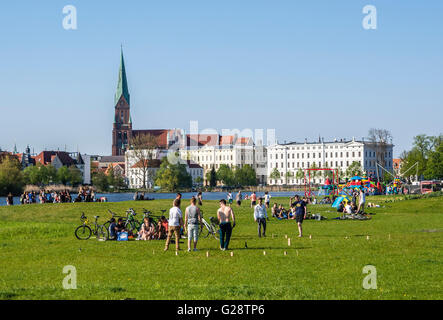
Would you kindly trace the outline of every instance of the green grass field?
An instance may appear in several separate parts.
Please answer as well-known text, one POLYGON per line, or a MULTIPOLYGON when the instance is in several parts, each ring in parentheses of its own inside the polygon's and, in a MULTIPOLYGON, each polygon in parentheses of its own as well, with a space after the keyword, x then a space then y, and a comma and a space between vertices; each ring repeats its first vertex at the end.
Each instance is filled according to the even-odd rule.
MULTIPOLYGON (((329 219, 337 216, 335 209, 325 205, 312 205, 307 208, 312 213, 319 213, 330 218, 323 221, 306 220, 304 224, 304 237, 299 240, 295 221, 279 221, 272 218, 268 224, 267 237, 258 239, 251 209, 246 204, 240 208, 234 207, 238 223, 233 232, 230 252, 219 251, 219 242, 210 238, 199 241, 199 252, 187 253, 184 249, 176 256, 174 246, 167 252, 163 253, 164 241, 99 242, 95 239, 80 241, 74 237, 74 228, 81 223, 79 218, 82 211, 91 219, 98 214, 102 223, 109 219, 108 208, 122 215, 130 206, 140 213, 143 206, 156 212, 170 207, 171 200, 159 200, 144 202, 57 204, 0 207, 0 299, 263 299, 443 299, 443 197, 383 203, 383 197, 369 197, 367 201, 380 203, 383 207, 366 210, 376 214, 368 221, 340 221, 329 219), (77 273, 77 290, 66 290, 62 288, 63 268, 67 265, 75 266, 77 273), (365 265, 374 265, 377 269, 377 289, 367 290, 362 287, 364 276, 362 270, 365 265), (291 238, 293 244, 289 247, 285 235, 291 238)), ((205 201, 203 207, 205 217, 214 216, 219 204, 215 201, 205 201)), ((288 199, 271 199, 287 206, 288 199)), ((180 248, 186 249, 185 239, 180 248)), ((186 199, 182 204, 183 209, 187 203, 186 199)))

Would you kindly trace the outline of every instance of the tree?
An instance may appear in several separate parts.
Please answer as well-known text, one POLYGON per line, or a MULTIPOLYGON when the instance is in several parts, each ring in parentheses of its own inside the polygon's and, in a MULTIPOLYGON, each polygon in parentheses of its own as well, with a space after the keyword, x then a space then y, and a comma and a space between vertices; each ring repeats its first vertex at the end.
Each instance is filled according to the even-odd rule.
MULTIPOLYGON (((385 153, 390 143, 392 143, 392 134, 388 130, 384 129, 379 129, 371 128, 369 131, 369 139, 376 154, 376 163, 380 164, 380 165, 385 163, 385 153)), ((379 168, 380 167, 376 166, 376 170, 377 180, 380 181, 380 177, 381 173, 379 172, 379 168)))
POLYGON ((362 176, 363 174, 363 169, 360 162, 358 161, 353 161, 349 167, 347 168, 345 173, 347 178, 351 178, 357 175, 358 176, 362 176))
POLYGON ((150 164, 155 157, 157 151, 159 147, 158 139, 154 136, 150 134, 137 135, 137 136, 131 140, 131 148, 125 155, 132 161, 128 161, 128 162, 136 164, 138 169, 135 174, 144 182, 142 188, 146 190, 146 181, 150 181, 154 179, 154 174, 153 170, 150 170, 150 164))
POLYGON ((57 171, 57 181, 62 184, 65 185, 70 181, 70 174, 69 169, 65 166, 61 166, 57 171))
POLYGON ((179 188, 187 188, 192 187, 192 178, 189 174, 186 169, 186 165, 181 163, 171 164, 168 160, 166 156, 162 161, 160 168, 157 173, 155 179, 155 183, 163 189, 171 191, 175 191, 179 188))
POLYGON ((440 136, 438 140, 434 145, 435 151, 431 151, 428 158, 426 170, 424 171, 424 175, 425 179, 443 179, 443 140, 441 136, 440 136))
POLYGON ((205 177, 206 177, 207 182, 209 182, 209 186, 212 187, 216 187, 217 183, 217 175, 214 167, 212 167, 210 171, 207 172, 205 177))
POLYGON ((0 159, 0 195, 6 196, 10 192, 15 195, 21 194, 24 185, 23 180, 23 174, 21 170, 21 165, 16 157, 7 156, 0 159))
POLYGON ((105 173, 101 171, 97 171, 97 172, 93 174, 92 179, 92 184, 100 191, 104 192, 108 191, 109 187, 108 178, 105 173))
POLYGON ((241 167, 237 167, 234 172, 235 179, 236 183, 242 186, 256 186, 257 184, 256 172, 255 171, 249 164, 246 164, 241 167))
POLYGON ((295 178, 296 176, 296 179, 303 181, 305 178, 305 173, 303 169, 299 168, 296 173, 295 178))
POLYGON ((201 176, 197 176, 195 179, 195 183, 198 185, 202 185, 203 181, 203 178, 201 176))
POLYGON ((288 184, 288 180, 292 178, 293 176, 294 178, 294 173, 291 171, 287 171, 285 175, 286 183, 287 184, 288 184))
POLYGON ((40 168, 37 166, 32 166, 34 165, 27 167, 23 170, 24 181, 26 184, 33 185, 41 185, 42 183, 42 177, 40 173, 40 168))
POLYGON ((271 178, 269 179, 277 180, 281 178, 281 175, 278 169, 276 168, 274 168, 269 177, 271 178))
POLYGON ((224 185, 229 186, 233 186, 235 183, 234 173, 232 169, 227 165, 222 163, 216 173, 217 181, 219 181, 223 183, 224 185))
POLYGON ((82 184, 83 180, 83 176, 80 170, 74 165, 73 165, 69 167, 69 181, 72 186, 76 186, 82 184))

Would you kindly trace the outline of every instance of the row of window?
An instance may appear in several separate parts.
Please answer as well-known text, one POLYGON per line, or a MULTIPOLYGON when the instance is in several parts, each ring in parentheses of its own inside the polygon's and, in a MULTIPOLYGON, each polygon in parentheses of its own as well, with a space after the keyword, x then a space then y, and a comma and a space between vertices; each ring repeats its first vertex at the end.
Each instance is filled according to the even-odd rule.
MULTIPOLYGON (((357 152, 353 151, 354 152, 345 152, 347 153, 341 152, 335 152, 335 158, 338 158, 340 154, 340 158, 344 158, 344 154, 348 159, 351 156, 355 158, 356 156, 361 157, 361 151, 357 152)), ((297 159, 304 159, 305 157, 305 153, 298 153, 296 154, 292 153, 292 160, 293 159, 295 159, 295 154, 297 159)), ((317 153, 306 153, 306 158, 309 159, 310 157, 315 158, 316 158, 317 153)), ((325 154, 325 158, 328 158, 328 154, 330 158, 334 158, 334 152, 329 152, 331 153, 326 152, 325 154)), ((284 155, 282 152, 280 155, 280 159, 284 159, 284 155)), ((322 158, 322 153, 318 153, 318 158, 322 158)), ((268 158, 273 159, 272 154, 270 154, 268 158)), ((278 159, 278 154, 276 154, 274 159, 278 159)), ((288 158, 289 160, 291 158, 291 154, 290 155, 289 153, 288 158)))

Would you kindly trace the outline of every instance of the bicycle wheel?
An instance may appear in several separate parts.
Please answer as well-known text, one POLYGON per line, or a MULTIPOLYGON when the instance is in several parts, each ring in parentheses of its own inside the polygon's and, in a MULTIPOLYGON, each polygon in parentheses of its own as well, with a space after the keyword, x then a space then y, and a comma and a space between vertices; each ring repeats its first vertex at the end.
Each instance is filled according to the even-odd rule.
POLYGON ((103 225, 99 225, 98 227, 97 225, 97 231, 96 236, 98 240, 102 241, 106 241, 109 237, 108 229, 103 225))
POLYGON ((209 231, 206 225, 205 224, 201 230, 200 228, 199 238, 206 238, 208 237, 210 232, 209 231))
POLYGON ((211 225, 211 233, 215 239, 219 239, 220 238, 220 234, 217 226, 211 225))
POLYGON ((86 225, 82 225, 82 226, 77 227, 75 231, 75 236, 80 240, 87 240, 91 237, 92 233, 92 231, 90 227, 86 225))

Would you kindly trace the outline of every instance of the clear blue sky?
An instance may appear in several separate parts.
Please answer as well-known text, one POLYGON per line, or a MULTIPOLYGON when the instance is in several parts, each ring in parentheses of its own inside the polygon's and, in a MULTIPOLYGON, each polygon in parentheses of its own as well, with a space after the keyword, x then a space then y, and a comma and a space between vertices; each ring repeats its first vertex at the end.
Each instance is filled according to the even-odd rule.
POLYGON ((279 140, 295 141, 316 140, 319 134, 327 139, 365 136, 371 127, 390 129, 394 137, 396 155, 409 148, 414 135, 422 133, 436 135, 443 131, 443 1, 308 0, 304 1, 289 0, 263 1, 255 0, 193 1, 113 1, 85 0, 29 1, 17 0, 4 3, 0 12, 1 60, 0 85, 0 148, 12 150, 15 141, 21 153, 28 143, 37 153, 44 148, 78 150, 92 154, 110 154, 114 96, 118 74, 120 46, 123 42, 131 100, 132 117, 135 129, 162 128, 183 128, 189 130, 189 120, 198 120, 201 128, 275 129, 279 140), (62 8, 69 4, 76 5, 78 12, 78 30, 65 31, 62 26, 62 8), (376 5, 378 12, 378 29, 369 31, 362 28, 362 8, 368 4, 376 5))

